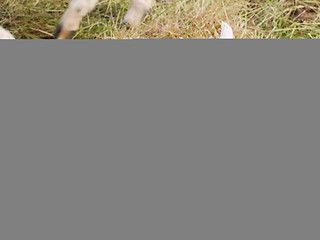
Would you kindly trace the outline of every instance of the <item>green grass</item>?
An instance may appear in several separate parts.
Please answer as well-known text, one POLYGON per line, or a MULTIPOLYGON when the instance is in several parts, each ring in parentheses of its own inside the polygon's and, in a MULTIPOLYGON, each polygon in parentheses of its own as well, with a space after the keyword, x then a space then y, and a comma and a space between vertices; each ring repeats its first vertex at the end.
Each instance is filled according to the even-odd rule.
MULTIPOLYGON (((103 39, 148 38, 218 38, 220 31, 221 21, 229 22, 237 38, 320 38, 320 0, 314 0, 218 0, 164 0, 156 4, 139 28, 126 28, 120 24, 129 6, 129 0, 114 0, 106 1, 102 0, 92 13, 85 17, 82 22, 81 27, 74 38, 79 39, 103 39)), ((52 38, 52 34, 60 18, 68 5, 69 0, 0 0, 3 2, 0 7, 0 24, 7 29, 17 38, 29 39, 52 38)))

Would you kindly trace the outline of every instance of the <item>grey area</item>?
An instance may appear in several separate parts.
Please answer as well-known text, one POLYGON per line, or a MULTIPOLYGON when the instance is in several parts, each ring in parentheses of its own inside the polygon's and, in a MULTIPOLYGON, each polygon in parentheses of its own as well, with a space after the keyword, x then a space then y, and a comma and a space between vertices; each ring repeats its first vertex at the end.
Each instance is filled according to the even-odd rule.
POLYGON ((0 239, 7 240, 174 240, 287 240, 316 240, 320 237, 319 177, 319 105, 320 101, 319 60, 319 41, 230 41, 212 40, 64 41, 0 41, 0 239))

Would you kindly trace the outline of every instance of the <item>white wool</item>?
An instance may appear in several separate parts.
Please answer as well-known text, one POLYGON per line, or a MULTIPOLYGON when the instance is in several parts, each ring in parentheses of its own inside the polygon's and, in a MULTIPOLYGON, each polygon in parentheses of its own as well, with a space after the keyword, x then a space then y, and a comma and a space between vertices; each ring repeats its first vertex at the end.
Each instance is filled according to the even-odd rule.
POLYGON ((220 39, 234 39, 234 35, 232 29, 227 23, 223 22, 221 24, 221 32, 220 39))
POLYGON ((0 39, 14 39, 14 38, 11 33, 0 26, 0 39))

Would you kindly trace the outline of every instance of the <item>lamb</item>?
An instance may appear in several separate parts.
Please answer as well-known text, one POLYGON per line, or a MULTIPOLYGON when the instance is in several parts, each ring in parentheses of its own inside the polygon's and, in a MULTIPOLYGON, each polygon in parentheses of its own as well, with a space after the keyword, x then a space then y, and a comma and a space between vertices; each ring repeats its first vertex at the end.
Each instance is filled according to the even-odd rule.
MULTIPOLYGON (((57 39, 63 39, 72 37, 74 33, 78 30, 82 19, 85 15, 94 9, 99 0, 72 0, 70 3, 68 8, 62 17, 58 26, 53 36, 57 39)), ((131 0, 130 8, 124 18, 123 23, 128 24, 132 26, 138 26, 142 20, 145 14, 149 12, 151 8, 154 3, 154 0, 131 0)))
MULTIPOLYGON (((71 0, 71 1, 66 11, 61 18, 57 27, 54 34, 54 38, 58 39, 62 39, 71 38, 74 34, 79 28, 82 18, 91 11, 92 11, 97 4, 99 0, 71 0)), ((138 26, 141 21, 145 15, 149 12, 153 5, 155 0, 131 0, 130 7, 123 20, 123 23, 128 24, 132 26, 138 26)), ((220 38, 234 38, 233 35, 232 30, 228 24, 222 23, 222 29, 220 38)), ((0 27, 0 39, 13 39, 14 37, 6 30, 0 27)))

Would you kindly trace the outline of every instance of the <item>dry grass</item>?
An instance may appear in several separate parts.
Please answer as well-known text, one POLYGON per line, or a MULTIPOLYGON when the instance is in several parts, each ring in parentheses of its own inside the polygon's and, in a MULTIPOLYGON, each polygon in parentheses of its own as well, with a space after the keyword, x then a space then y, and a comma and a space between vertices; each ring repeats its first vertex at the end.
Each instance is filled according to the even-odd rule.
MULTIPOLYGON (((121 21, 127 10, 130 3, 126 0, 114 0, 106 1, 102 0, 92 13, 84 18, 80 29, 74 38, 87 39, 113 39, 136 38, 218 38, 220 31, 221 21, 229 22, 234 31, 236 38, 320 38, 320 8, 318 0, 210 0, 164 0, 156 4, 141 26, 137 28, 127 28, 121 25, 121 21)), ((0 7, 0 24, 9 30, 17 38, 35 39, 40 38, 52 38, 52 34, 59 19, 68 5, 69 0, 0 0, 3 2, 0 7)))

